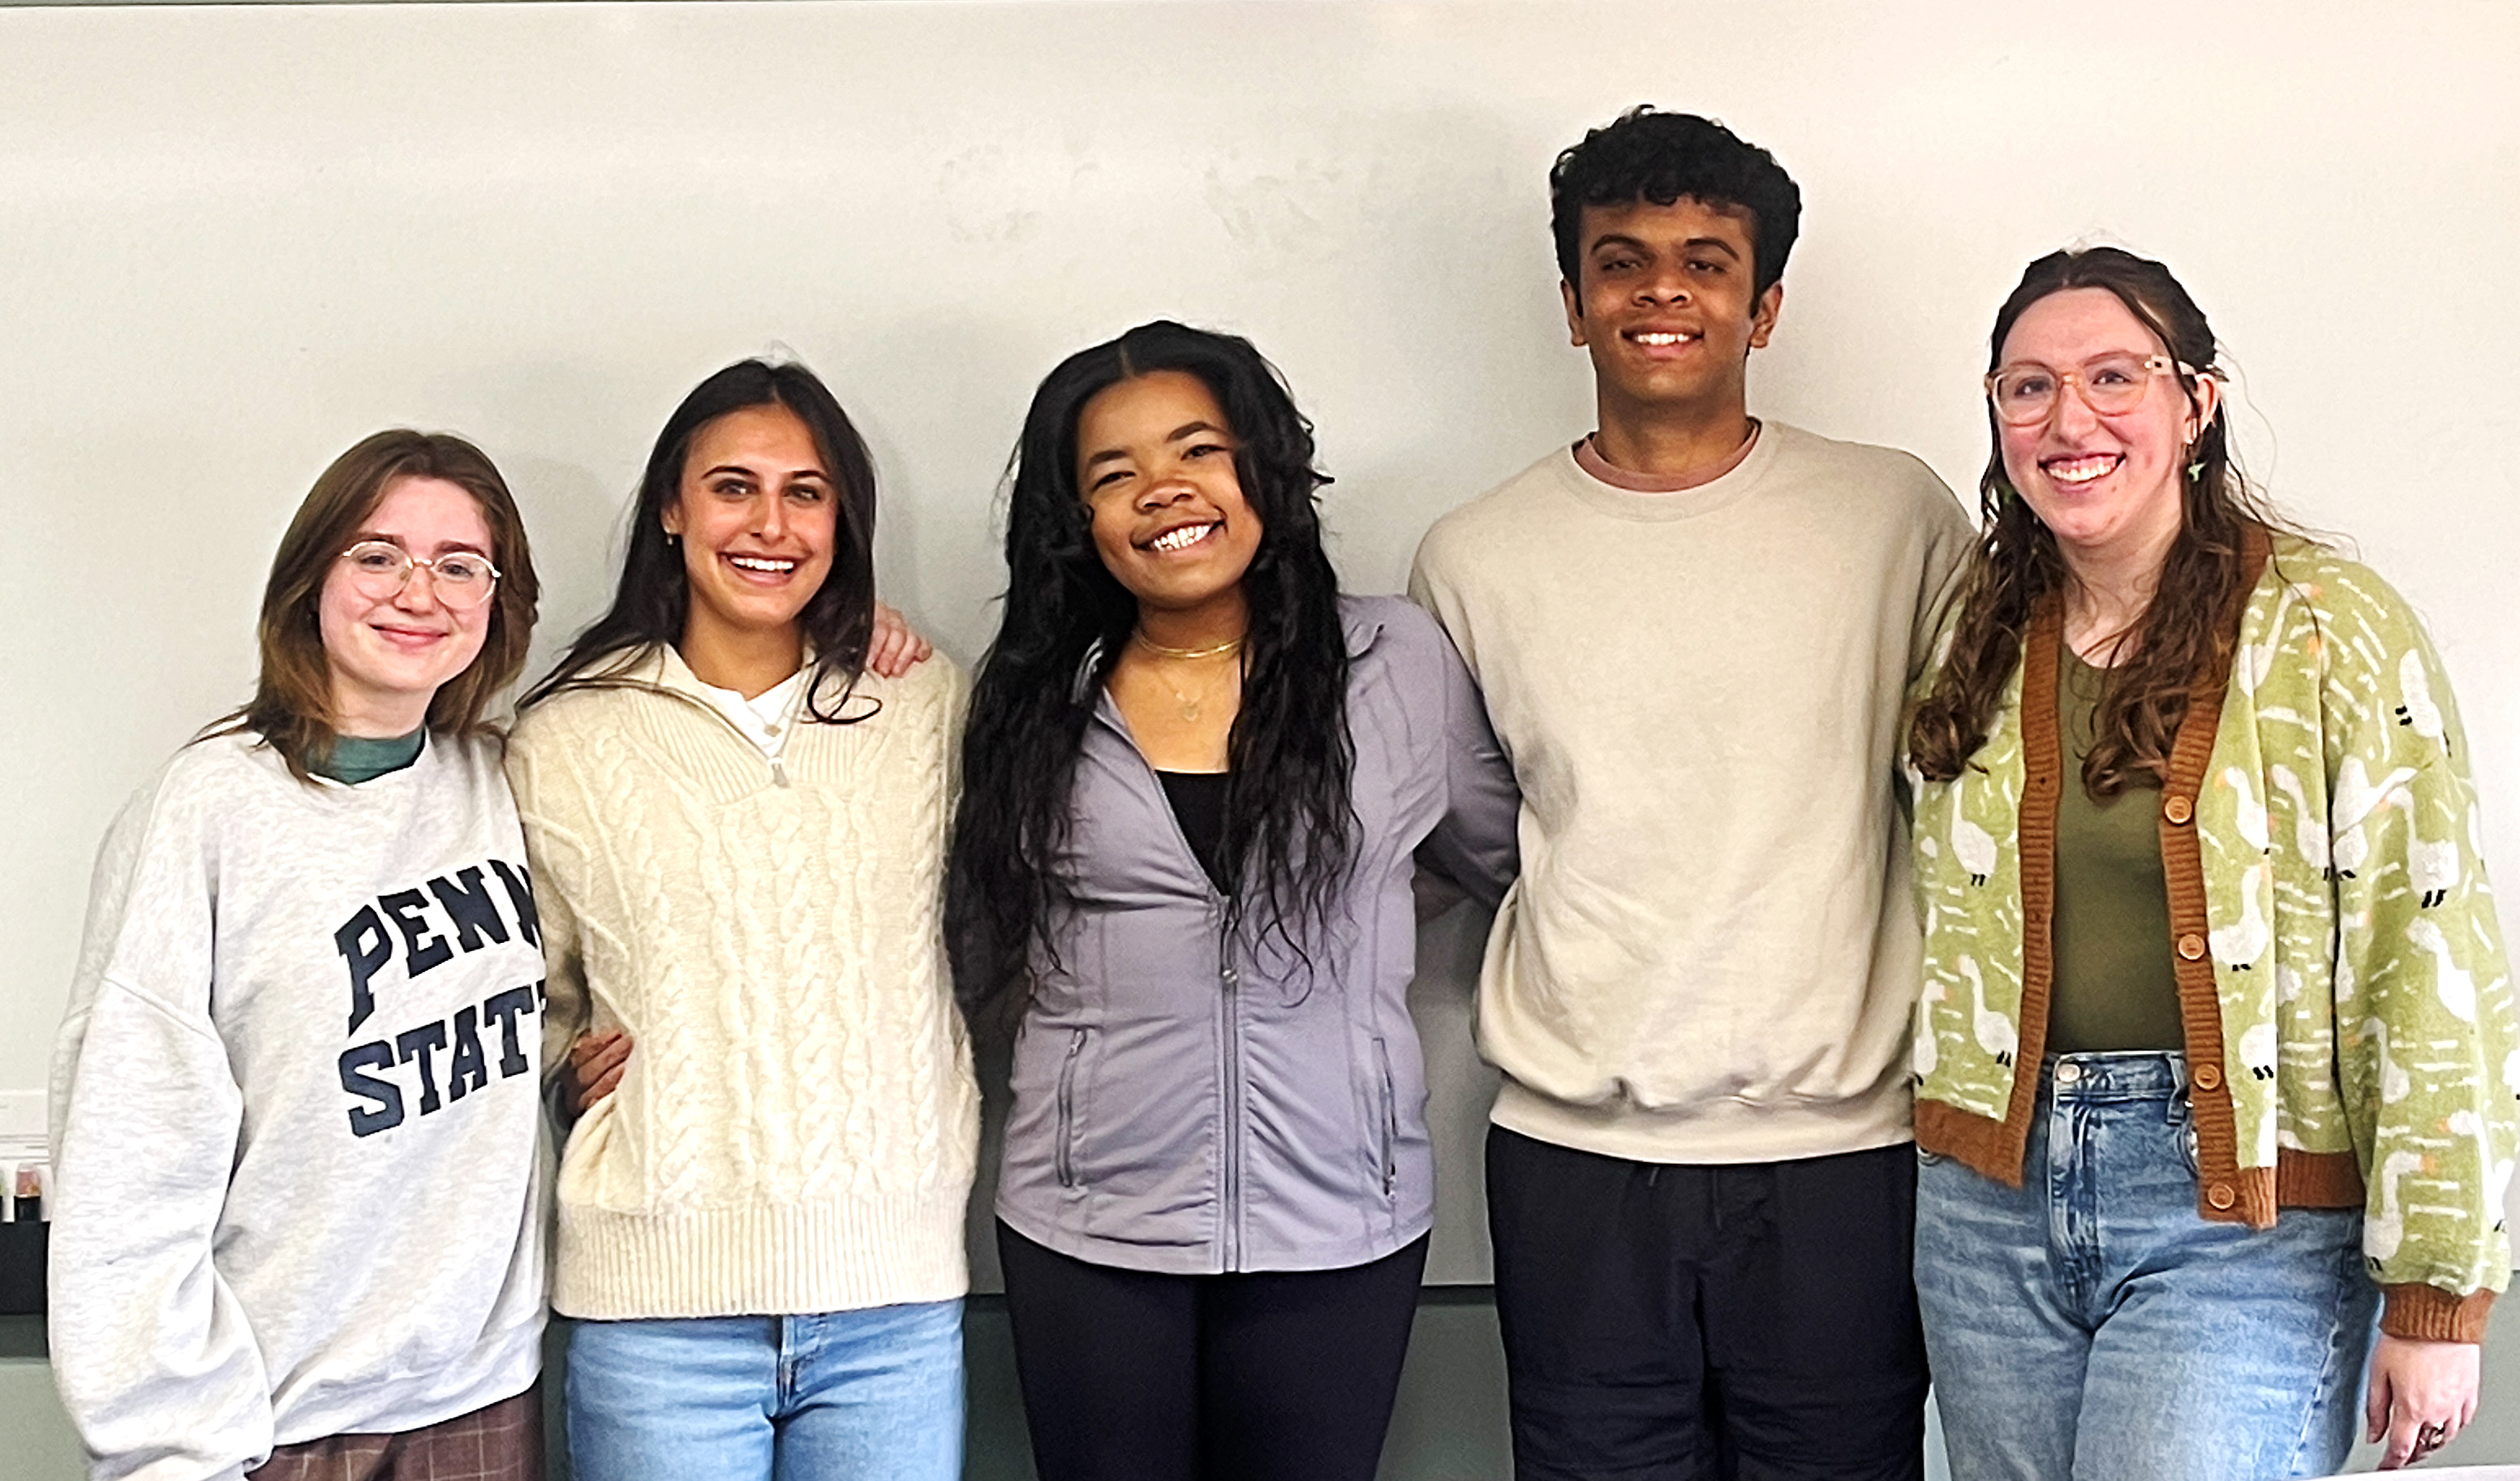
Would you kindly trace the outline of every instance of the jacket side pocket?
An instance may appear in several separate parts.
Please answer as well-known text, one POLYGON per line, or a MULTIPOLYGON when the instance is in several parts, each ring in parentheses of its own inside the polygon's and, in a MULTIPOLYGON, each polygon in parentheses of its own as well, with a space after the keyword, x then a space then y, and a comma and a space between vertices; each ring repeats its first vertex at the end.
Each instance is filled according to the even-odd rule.
POLYGON ((1080 1130, 1075 1111, 1075 1081, 1081 1056, 1089 1036, 1087 1028, 1071 1029, 1070 1041, 1063 1058, 1058 1082, 1056 1100, 1058 1121, 1055 1159, 1057 1179, 1060 1187, 1071 1189, 1077 1186, 1076 1149, 1080 1130))
POLYGON ((1382 1194, 1387 1198, 1392 1196, 1396 1181, 1396 1161, 1397 1116, 1396 1090, 1385 1042, 1381 1037, 1372 1039, 1378 1078, 1378 1107, 1379 1170, 1382 1194))

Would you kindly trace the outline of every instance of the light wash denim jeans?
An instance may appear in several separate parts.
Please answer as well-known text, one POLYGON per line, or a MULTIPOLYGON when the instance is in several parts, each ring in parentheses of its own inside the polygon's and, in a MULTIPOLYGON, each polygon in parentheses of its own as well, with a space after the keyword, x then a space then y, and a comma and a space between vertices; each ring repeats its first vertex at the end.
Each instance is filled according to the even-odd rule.
POLYGON ((959 1481, 965 1435, 961 1300, 804 1316, 579 1322, 570 1335, 566 1387, 570 1464, 577 1481, 959 1481))
POLYGON ((2284 1209, 2271 1231, 2199 1218, 2183 1057, 2172 1053, 2050 1055, 2029 1130, 2022 1189, 2011 1189, 1942 1157, 1921 1158, 1915 1262, 1921 1317, 1954 1481, 2247 1481, 2330 1474, 2345 1460, 2354 1436, 2379 1298, 2360 1256, 2361 1211, 2284 1209))

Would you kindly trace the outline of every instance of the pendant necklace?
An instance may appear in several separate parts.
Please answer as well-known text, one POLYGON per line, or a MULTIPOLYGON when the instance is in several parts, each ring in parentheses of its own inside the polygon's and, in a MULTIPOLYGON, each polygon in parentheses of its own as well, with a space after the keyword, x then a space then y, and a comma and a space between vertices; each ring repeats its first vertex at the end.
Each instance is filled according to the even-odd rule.
MULTIPOLYGON (((1208 647, 1192 649, 1174 648, 1154 643, 1141 632, 1133 632, 1132 641, 1153 653, 1176 660, 1196 660, 1233 654, 1242 648, 1244 639, 1240 637, 1208 647)), ((1185 723, 1197 723, 1205 696, 1194 696, 1185 693, 1159 668, 1157 675, 1175 698, 1180 716, 1185 723)))

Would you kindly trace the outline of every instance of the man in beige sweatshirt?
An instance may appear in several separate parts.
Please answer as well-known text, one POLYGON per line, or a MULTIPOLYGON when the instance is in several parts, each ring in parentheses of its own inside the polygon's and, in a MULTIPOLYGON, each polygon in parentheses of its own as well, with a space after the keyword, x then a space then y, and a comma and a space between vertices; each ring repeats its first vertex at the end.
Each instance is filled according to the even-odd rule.
POLYGON ((1914 1178, 1904 1051, 1919 955, 1893 786, 1896 722, 1972 532, 1952 493, 1914 458, 1748 417, 1745 362, 1775 332, 1800 194, 1772 157, 1706 119, 1638 109, 1562 155, 1552 172, 1552 209, 1570 337, 1593 361, 1599 428, 1438 521, 1418 552, 1412 595, 1437 614, 1477 677, 1523 791, 1523 874, 1499 913, 1482 968, 1477 1023, 1481 1052, 1506 1073, 1487 1148, 1491 1223, 1518 1477, 1920 1477, 1925 1372, 1909 1269, 1914 1178))

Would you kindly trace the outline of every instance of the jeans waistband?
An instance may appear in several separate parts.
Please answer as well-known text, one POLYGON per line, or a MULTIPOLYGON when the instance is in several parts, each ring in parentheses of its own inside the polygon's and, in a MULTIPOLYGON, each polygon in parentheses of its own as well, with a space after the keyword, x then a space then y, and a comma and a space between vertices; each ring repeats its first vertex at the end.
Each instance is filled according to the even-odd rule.
POLYGON ((2166 1099, 2184 1092, 2190 1080, 2183 1053, 2142 1051, 2048 1055, 2041 1065, 2041 1091, 2058 1100, 2075 1100, 2166 1099))

